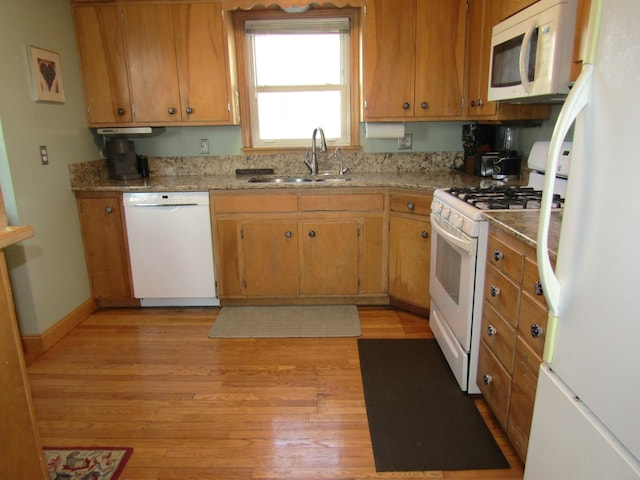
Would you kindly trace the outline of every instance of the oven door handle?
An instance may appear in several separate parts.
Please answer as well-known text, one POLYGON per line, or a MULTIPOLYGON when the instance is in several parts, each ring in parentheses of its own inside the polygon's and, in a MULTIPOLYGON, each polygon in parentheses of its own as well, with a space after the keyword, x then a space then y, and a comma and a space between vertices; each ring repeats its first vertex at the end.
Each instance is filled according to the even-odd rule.
POLYGON ((474 238, 469 237, 462 232, 458 231, 455 234, 451 232, 439 218, 433 214, 430 215, 432 230, 435 229, 436 233, 442 236, 447 241, 462 250, 470 256, 475 256, 477 252, 477 242, 474 238))

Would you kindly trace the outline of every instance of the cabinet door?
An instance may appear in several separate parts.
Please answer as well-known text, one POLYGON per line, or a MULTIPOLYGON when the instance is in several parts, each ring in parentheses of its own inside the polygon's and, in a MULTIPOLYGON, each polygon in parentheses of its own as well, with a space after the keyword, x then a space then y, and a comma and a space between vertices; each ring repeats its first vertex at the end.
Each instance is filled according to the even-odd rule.
POLYGON ((414 113, 416 0, 369 0, 367 4, 364 33, 363 73, 364 77, 364 119, 396 118, 400 119, 413 117, 414 113))
POLYGON ((183 121, 201 122, 205 121, 229 123, 231 115, 230 109, 227 54, 221 6, 215 2, 173 5, 173 20, 180 88, 181 106, 181 117, 183 121))
POLYGON ((389 295, 401 300, 420 307, 428 308, 430 303, 429 288, 430 240, 430 223, 423 217, 414 219, 396 216, 391 216, 389 229, 389 295))
POLYGON ((124 232, 123 214, 119 195, 111 197, 79 198, 78 203, 85 250, 85 254, 93 297, 97 299, 124 299, 133 298, 126 236, 124 232))
POLYGON ((465 97, 465 108, 468 116, 495 116, 498 108, 496 102, 487 102, 489 67, 491 48, 491 36, 492 28, 495 23, 496 12, 497 6, 495 0, 468 0, 469 7, 467 23, 468 40, 467 63, 467 93, 465 97))
POLYGON ((298 295, 299 291, 298 234, 296 221, 261 221, 259 222, 242 222, 241 228, 242 246, 242 262, 244 270, 245 293, 250 296, 298 295))
POLYGON ((416 117, 445 116, 457 116, 462 114, 462 107, 464 72, 466 11, 466 1, 452 0, 417 0, 416 52, 416 88, 414 112, 416 117))
POLYGON ((176 122, 181 121, 178 73, 174 37, 171 4, 151 4, 149 5, 127 5, 123 7, 125 31, 133 101, 135 110, 134 115, 136 122, 176 122))
POLYGON ((351 221, 314 221, 301 223, 302 265, 302 280, 301 293, 307 295, 355 295, 359 293, 358 278, 358 225, 357 220, 351 221))
POLYGON ((105 124, 129 123, 133 120, 131 107, 123 33, 118 7, 114 5, 83 5, 75 7, 74 12, 79 52, 81 61, 89 127, 105 124))

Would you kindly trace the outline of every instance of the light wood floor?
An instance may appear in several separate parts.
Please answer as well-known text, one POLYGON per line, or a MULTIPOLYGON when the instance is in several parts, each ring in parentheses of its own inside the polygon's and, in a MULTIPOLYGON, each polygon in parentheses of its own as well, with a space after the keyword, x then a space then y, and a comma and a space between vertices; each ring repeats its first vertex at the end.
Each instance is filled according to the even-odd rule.
MULTIPOLYGON (((218 309, 126 309, 97 311, 45 354, 26 360, 42 443, 46 446, 130 446, 135 450, 120 479, 191 479, 202 480, 293 479, 297 480, 414 478, 489 479, 522 478, 523 467, 481 398, 475 401, 513 468, 500 470, 444 472, 375 473, 360 375, 356 339, 238 339, 216 340, 206 337, 218 309)), ((404 338, 430 338, 427 319, 390 308, 369 307, 360 309, 363 337, 404 338)))

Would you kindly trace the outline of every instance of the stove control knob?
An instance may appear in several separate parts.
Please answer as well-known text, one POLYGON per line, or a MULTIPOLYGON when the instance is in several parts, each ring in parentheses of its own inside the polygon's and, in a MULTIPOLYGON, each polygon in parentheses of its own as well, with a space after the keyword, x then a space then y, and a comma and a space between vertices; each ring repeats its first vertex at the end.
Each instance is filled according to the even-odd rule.
POLYGON ((464 220, 462 216, 456 214, 452 214, 450 219, 450 223, 457 229, 461 229, 464 223, 464 220))
POLYGON ((451 211, 450 208, 443 208, 441 216, 445 219, 448 219, 450 215, 451 211))
POLYGON ((443 208, 443 204, 440 202, 436 200, 435 199, 432 203, 431 208, 434 213, 439 214, 440 214, 443 208))

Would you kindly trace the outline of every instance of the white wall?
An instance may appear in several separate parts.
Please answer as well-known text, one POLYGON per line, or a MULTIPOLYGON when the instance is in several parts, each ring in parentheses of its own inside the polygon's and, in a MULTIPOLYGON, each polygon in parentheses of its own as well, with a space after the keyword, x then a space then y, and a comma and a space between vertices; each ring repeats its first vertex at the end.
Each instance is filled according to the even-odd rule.
POLYGON ((11 224, 31 225, 35 228, 36 236, 6 250, 21 334, 35 334, 43 332, 88 299, 90 295, 75 199, 69 184, 67 164, 99 158, 91 133, 86 127, 78 57, 76 51, 70 3, 66 0, 0 0, 0 117, 3 134, 0 138, 0 180, 11 224), (27 50, 29 44, 59 53, 66 99, 64 104, 42 103, 33 101, 30 83, 27 50), (49 166, 40 165, 39 145, 47 145, 50 159, 49 166))

